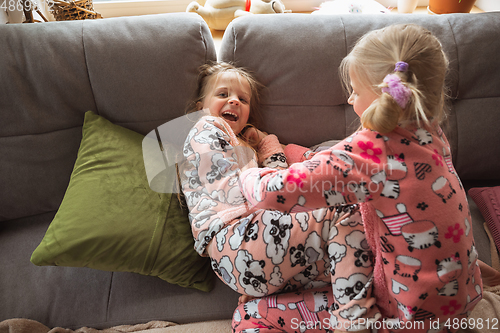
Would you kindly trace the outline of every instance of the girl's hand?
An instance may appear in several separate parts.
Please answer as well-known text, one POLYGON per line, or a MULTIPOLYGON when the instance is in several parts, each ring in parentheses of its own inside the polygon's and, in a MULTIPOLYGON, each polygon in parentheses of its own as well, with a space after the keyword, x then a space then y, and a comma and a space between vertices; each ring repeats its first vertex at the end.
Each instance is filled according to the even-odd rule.
POLYGON ((263 138, 264 139, 268 134, 266 133, 261 131, 254 127, 248 127, 243 134, 243 137, 253 146, 257 146, 263 138))
POLYGON ((242 295, 241 297, 240 295, 238 302, 238 306, 244 303, 246 303, 252 300, 253 299, 255 299, 255 297, 250 296, 246 295, 242 295))

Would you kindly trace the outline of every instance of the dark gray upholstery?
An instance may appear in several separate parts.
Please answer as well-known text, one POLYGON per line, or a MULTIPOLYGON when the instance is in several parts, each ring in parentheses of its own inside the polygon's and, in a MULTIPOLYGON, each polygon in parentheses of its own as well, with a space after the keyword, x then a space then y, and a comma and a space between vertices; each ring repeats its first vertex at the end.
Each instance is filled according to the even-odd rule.
MULTIPOLYGON (((449 118, 445 129, 452 146, 454 164, 466 188, 477 185, 484 186, 500 185, 500 136, 497 128, 500 121, 500 47, 500 12, 479 14, 459 14, 435 16, 427 15, 316 15, 300 14, 251 16, 234 20, 226 30, 218 59, 222 61, 231 61, 252 71, 267 88, 263 100, 264 130, 275 134, 285 143, 294 143, 310 146, 326 140, 344 138, 358 127, 359 122, 343 91, 338 74, 340 62, 363 34, 371 30, 398 23, 418 23, 433 32, 441 41, 450 61, 450 69, 447 81, 450 89, 449 118)), ((484 220, 475 204, 469 199, 477 248, 482 260, 490 264, 490 249, 488 239, 483 227, 484 220)))
POLYGON ((342 139, 358 126, 352 107, 348 106, 339 80, 338 69, 341 60, 364 33, 392 24, 410 22, 422 25, 439 37, 450 60, 449 87, 452 98, 447 134, 453 149, 455 165, 462 179, 500 179, 500 144, 500 140, 495 126, 500 122, 500 111, 497 106, 500 102, 500 43, 496 42, 500 36, 500 12, 479 14, 460 14, 436 16, 426 15, 312 15, 305 14, 267 15, 244 17, 233 21, 226 31, 218 60, 232 61, 251 70, 268 89, 264 101, 265 129, 275 134, 286 143, 296 143, 308 146, 331 139, 342 139), (489 163, 480 162, 487 156, 489 163))
POLYGON ((0 87, 0 108, 4 126, 0 127, 0 154, 4 157, 0 163, 0 174, 8 180, 0 193, 0 221, 18 218, 56 210, 60 203, 68 182, 80 140, 78 136, 85 111, 92 110, 116 123, 145 134, 153 128, 184 113, 188 102, 194 94, 198 67, 207 61, 215 59, 215 51, 211 35, 203 20, 194 14, 179 14, 86 21, 53 22, 39 25, 2 25, 0 32, 1 55, 0 60, 0 76, 2 80, 0 87))
POLYGON ((158 278, 131 273, 107 272, 86 268, 56 267, 49 266, 41 267, 35 266, 29 261, 31 254, 40 242, 55 212, 0 223, 0 312, 0 321, 11 318, 26 318, 36 320, 50 327, 80 328, 84 326, 98 328, 104 328, 117 325, 143 323, 153 320, 164 320, 182 323, 206 320, 230 318, 237 303, 238 295, 217 279, 216 287, 209 293, 170 284, 158 278))
POLYGON ((180 13, 115 19, 57 22, 38 24, 0 25, 0 157, 0 278, 0 320, 19 317, 37 320, 50 327, 58 326, 72 328, 86 326, 100 328, 116 325, 141 323, 153 320, 167 320, 181 323, 230 317, 237 303, 238 295, 220 282, 211 293, 182 288, 159 279, 130 273, 113 273, 84 268, 54 267, 37 267, 29 261, 32 253, 42 239, 65 193, 80 143, 84 113, 90 109, 116 123, 144 134, 164 123, 183 114, 194 93, 199 67, 207 61, 216 59, 214 44, 209 29, 197 14, 180 13))
MULTIPOLYGON (((183 114, 194 92, 198 66, 216 57, 210 30, 197 14, 182 13, 112 19, 15 25, 0 25, 0 297, 0 320, 19 317, 37 320, 50 327, 59 326, 70 328, 86 326, 100 328, 123 324, 143 323, 152 320, 167 320, 181 323, 230 318, 239 296, 219 281, 212 292, 206 293, 171 285, 157 278, 130 273, 114 273, 82 268, 58 267, 37 267, 29 262, 31 254, 43 237, 65 193, 81 139, 81 129, 85 111, 92 110, 116 123, 144 134, 164 123, 183 114)), ((293 14, 281 15, 255 15, 235 20, 226 31, 219 56, 220 60, 233 61, 252 70, 267 88, 264 98, 265 130, 277 134, 284 143, 297 143, 308 146, 332 139, 342 139, 357 127, 357 120, 340 86, 337 70, 339 63, 360 36, 367 31, 390 24, 410 21, 424 25, 440 38, 451 61, 449 81, 453 98, 447 131, 453 147, 455 166, 467 187, 500 185, 500 137, 496 128, 500 122, 500 12, 487 14, 434 16, 422 15, 367 15, 321 16, 293 14)), ((489 244, 482 226, 482 218, 476 206, 472 203, 473 227, 480 258, 490 263, 489 244)))
MULTIPOLYGON (((358 127, 359 123, 351 106, 347 105, 347 99, 339 80, 338 68, 342 59, 362 35, 371 30, 398 23, 417 23, 432 31, 441 41, 450 61, 448 81, 451 96, 448 123, 445 129, 452 146, 454 164, 466 187, 500 185, 500 136, 496 128, 500 122, 500 59, 500 44, 495 42, 500 38, 500 13, 486 13, 477 15, 461 14, 435 16, 425 15, 320 15, 295 14, 270 16, 266 15, 246 17, 233 21, 226 31, 218 58, 222 61, 232 61, 251 70, 267 88, 263 99, 265 124, 264 130, 274 133, 285 143, 296 143, 308 146, 332 139, 342 139, 358 127)), ((484 220, 475 204, 470 199, 473 227, 480 258, 487 263, 491 263, 489 243, 482 224, 484 220)))

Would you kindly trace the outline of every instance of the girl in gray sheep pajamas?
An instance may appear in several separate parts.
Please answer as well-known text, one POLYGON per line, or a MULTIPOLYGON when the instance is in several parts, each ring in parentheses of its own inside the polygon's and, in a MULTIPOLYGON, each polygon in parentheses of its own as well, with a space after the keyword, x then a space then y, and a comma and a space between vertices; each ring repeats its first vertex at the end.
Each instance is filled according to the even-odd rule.
MULTIPOLYGON (((308 314, 314 318, 329 318, 328 308, 333 302, 330 273, 335 268, 331 265, 343 255, 342 249, 327 248, 327 242, 335 236, 336 229, 331 227, 340 217, 356 219, 361 215, 354 206, 341 209, 324 208, 310 212, 283 213, 276 211, 251 208, 240 191, 238 173, 248 168, 260 165, 277 168, 288 167, 286 156, 293 161, 302 161, 307 152, 297 146, 291 145, 284 149, 274 135, 267 135, 247 124, 257 124, 259 84, 246 71, 227 64, 218 64, 204 67, 201 72, 199 83, 199 99, 195 102, 197 110, 208 110, 210 115, 203 117, 194 125, 185 142, 184 149, 185 162, 179 168, 182 188, 189 210, 196 251, 201 255, 210 257, 213 269, 226 284, 238 293, 257 298, 245 304, 245 310, 236 309, 233 321, 234 331, 243 331, 243 321, 259 320, 263 314, 270 315, 274 312, 298 319, 308 314), (288 304, 279 304, 275 301, 282 296, 273 294, 286 292, 288 304)), ((362 242, 358 241, 367 265, 371 265, 369 254, 364 252, 362 242)), ((282 185, 269 183, 270 187, 282 185)), ((261 324, 260 330, 268 326, 261 324)))

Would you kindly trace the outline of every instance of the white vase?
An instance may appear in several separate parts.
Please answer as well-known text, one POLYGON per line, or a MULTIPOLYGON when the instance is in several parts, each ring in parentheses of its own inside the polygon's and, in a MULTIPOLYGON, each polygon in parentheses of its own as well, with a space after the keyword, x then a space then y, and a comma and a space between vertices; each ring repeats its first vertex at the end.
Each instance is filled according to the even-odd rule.
POLYGON ((399 13, 414 13, 412 12, 416 9, 418 2, 418 0, 398 0, 397 4, 397 8, 399 13))

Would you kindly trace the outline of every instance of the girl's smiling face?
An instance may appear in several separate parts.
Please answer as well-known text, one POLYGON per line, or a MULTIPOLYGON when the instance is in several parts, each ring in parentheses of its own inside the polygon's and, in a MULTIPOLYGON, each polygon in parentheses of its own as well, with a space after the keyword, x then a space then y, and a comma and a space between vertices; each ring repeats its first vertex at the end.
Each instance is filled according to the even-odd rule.
POLYGON ((207 84, 205 96, 198 109, 209 109, 211 115, 223 118, 230 126, 237 136, 247 124, 250 112, 250 107, 251 89, 247 79, 236 73, 232 72, 224 72, 219 75, 211 79, 207 84))
POLYGON ((379 96, 369 87, 360 83, 354 71, 349 70, 349 75, 351 79, 350 83, 352 88, 352 92, 348 100, 348 103, 353 106, 355 112, 360 118, 363 113, 379 96))

